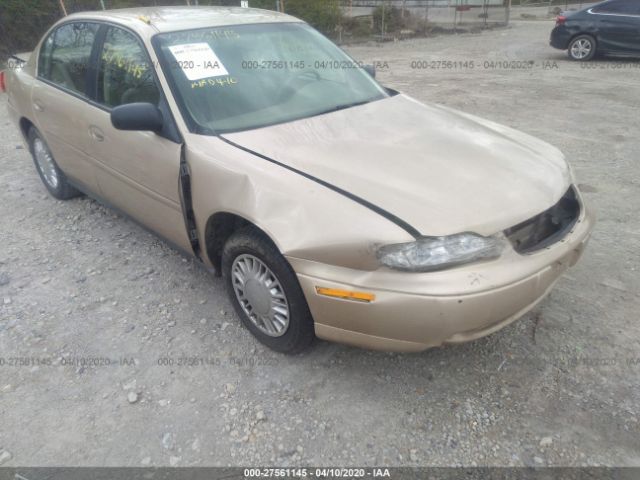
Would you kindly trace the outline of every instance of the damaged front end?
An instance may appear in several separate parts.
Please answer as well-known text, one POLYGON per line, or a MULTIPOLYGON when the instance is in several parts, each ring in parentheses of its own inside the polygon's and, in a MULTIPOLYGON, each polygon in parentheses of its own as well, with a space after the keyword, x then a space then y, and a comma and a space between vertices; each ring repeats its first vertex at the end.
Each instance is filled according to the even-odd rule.
POLYGON ((564 238, 571 230, 580 216, 581 206, 575 189, 572 185, 555 205, 541 213, 527 220, 504 231, 505 235, 511 243, 515 251, 521 254, 528 254, 548 247, 564 238))

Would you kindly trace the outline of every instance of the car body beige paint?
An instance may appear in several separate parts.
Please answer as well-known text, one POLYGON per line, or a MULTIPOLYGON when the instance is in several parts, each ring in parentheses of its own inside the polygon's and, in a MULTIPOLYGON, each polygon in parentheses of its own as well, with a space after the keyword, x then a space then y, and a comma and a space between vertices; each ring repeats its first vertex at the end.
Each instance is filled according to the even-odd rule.
POLYGON ((126 212, 138 221, 167 239, 172 243, 188 251, 191 245, 186 231, 179 195, 179 161, 181 153, 181 146, 152 132, 124 131, 115 129, 111 123, 110 113, 96 108, 88 127, 93 131, 98 131, 101 139, 97 141, 92 138, 88 152, 99 187, 100 195, 112 205, 126 212), (132 157, 140 161, 131 161, 132 157))
POLYGON ((404 95, 399 95, 345 110, 260 129, 224 135, 236 143, 328 182, 384 208, 392 214, 404 220, 427 236, 442 236, 468 231, 491 235, 538 214, 558 201, 570 185, 569 170, 561 153, 554 147, 510 129, 438 106, 422 104, 404 95))
MULTIPOLYGON (((385 209, 425 235, 445 235, 468 231, 490 236, 542 212, 558 201, 573 180, 561 152, 545 143, 515 130, 437 105, 425 105, 402 94, 354 108, 269 127, 219 137, 190 134, 160 68, 155 71, 184 142, 186 158, 192 173, 193 206, 201 245, 206 245, 206 227, 210 218, 221 212, 236 214, 262 229, 274 242, 295 270, 311 310, 318 337, 365 347, 409 351, 474 339, 503 327, 539 302, 568 267, 575 263, 586 246, 594 219, 581 200, 581 217, 564 239, 538 252, 522 256, 509 247, 499 258, 429 273, 405 273, 382 267, 375 255, 381 245, 413 241, 409 231, 358 202, 292 170, 297 169, 385 209), (373 292, 376 299, 369 304, 317 295, 316 286, 373 292), (228 140, 265 157, 258 156, 232 145, 228 140)), ((179 146, 148 132, 118 132, 110 126, 108 112, 80 98, 59 100, 65 93, 35 78, 39 45, 25 67, 8 75, 9 110, 15 122, 28 118, 44 135, 63 171, 92 193, 125 211, 181 248, 190 249, 180 208, 178 189, 179 146), (34 97, 72 121, 65 124, 34 112, 34 97), (100 144, 90 142, 91 125, 105 135, 100 144)), ((244 23, 299 21, 291 17, 266 11, 231 8, 143 8, 70 15, 60 22, 79 20, 109 22, 127 27, 139 34, 154 65, 158 62, 149 40, 158 32, 244 23)), ((204 250, 202 260, 210 267, 213 263, 204 250)))

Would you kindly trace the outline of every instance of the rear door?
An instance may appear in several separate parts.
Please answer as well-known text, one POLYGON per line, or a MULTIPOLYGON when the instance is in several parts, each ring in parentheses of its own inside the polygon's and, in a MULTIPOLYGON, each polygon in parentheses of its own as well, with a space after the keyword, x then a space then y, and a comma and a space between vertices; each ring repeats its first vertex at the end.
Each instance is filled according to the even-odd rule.
POLYGON ((187 251, 191 250, 182 211, 179 189, 179 171, 182 146, 147 52, 141 41, 133 32, 117 26, 107 25, 104 40, 96 59, 95 109, 88 127, 89 152, 98 165, 96 173, 100 190, 105 200, 130 215, 141 223, 187 251), (111 124, 110 111, 117 106, 138 102, 151 103, 160 107, 167 125, 173 125, 174 136, 149 132, 123 131, 115 129, 111 124))
POLYGON ((36 125, 44 137, 58 164, 68 177, 91 191, 98 192, 94 169, 87 155, 87 151, 89 144, 87 134, 94 108, 88 103, 88 81, 92 54, 95 47, 99 25, 91 22, 69 22, 61 25, 51 32, 44 41, 39 52, 37 71, 37 79, 34 83, 31 96, 36 125))
POLYGON ((610 52, 631 53, 640 52, 640 0, 614 0, 592 8, 591 13, 597 16, 598 22, 598 40, 600 49, 610 52))

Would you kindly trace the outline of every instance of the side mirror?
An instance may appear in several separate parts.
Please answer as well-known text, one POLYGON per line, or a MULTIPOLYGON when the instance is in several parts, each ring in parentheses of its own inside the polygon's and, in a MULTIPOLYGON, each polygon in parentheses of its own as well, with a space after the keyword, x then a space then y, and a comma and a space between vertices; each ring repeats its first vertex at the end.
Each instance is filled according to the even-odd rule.
POLYGON ((377 77, 376 76, 376 70, 374 65, 364 65, 363 67, 366 72, 373 78, 377 77))
POLYGON ((163 124, 163 119, 162 114, 158 107, 150 103, 132 103, 115 107, 111 112, 111 121, 113 126, 118 130, 139 131, 149 131, 158 132, 162 130, 163 124))

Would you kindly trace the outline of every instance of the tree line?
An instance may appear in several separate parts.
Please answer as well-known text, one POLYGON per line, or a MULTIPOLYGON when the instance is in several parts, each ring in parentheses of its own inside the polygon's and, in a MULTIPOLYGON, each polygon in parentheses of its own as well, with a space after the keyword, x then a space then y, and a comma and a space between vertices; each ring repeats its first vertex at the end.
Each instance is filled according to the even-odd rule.
MULTIPOLYGON (((207 6, 213 5, 222 6, 240 6, 240 0, 0 0, 0 60, 4 60, 13 53, 33 50, 45 31, 59 19, 63 17, 65 11, 69 14, 80 11, 123 8, 141 6, 162 6, 184 4, 207 6)), ((303 19, 324 33, 333 36, 341 20, 340 0, 249 0, 249 7, 272 9, 283 9, 287 13, 303 19)))

